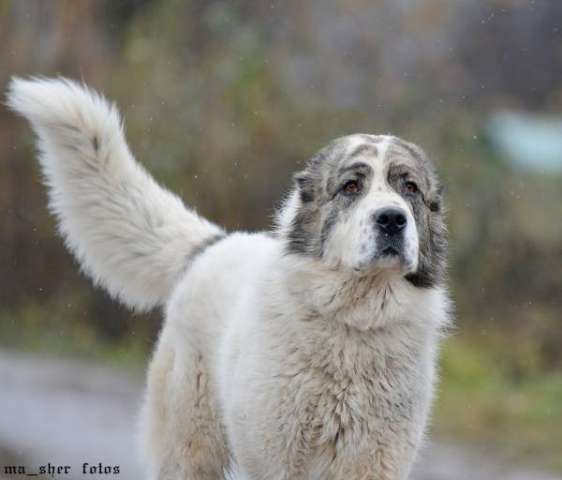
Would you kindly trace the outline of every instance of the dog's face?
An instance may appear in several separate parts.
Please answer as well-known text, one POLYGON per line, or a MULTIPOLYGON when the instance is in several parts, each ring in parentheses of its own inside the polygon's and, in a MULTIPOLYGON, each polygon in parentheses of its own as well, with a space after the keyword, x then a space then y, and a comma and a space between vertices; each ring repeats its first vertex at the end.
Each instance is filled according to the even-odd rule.
POLYGON ((357 134, 341 138, 332 142, 309 161, 306 169, 296 175, 296 189, 283 214, 288 221, 288 251, 318 257, 331 267, 367 273, 384 270, 404 276, 416 286, 429 287, 441 281, 444 274, 446 246, 446 232, 443 219, 440 190, 432 165, 422 150, 418 147, 395 137, 357 134))

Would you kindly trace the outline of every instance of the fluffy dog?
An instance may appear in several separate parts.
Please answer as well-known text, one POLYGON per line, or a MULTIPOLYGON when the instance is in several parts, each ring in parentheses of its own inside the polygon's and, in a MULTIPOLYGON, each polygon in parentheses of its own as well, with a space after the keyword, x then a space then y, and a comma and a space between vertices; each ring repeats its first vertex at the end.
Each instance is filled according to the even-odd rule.
POLYGON ((118 111, 98 94, 65 79, 12 80, 7 104, 30 121, 39 139, 39 158, 49 190, 50 208, 57 217, 61 233, 83 270, 121 302, 137 310, 165 305, 166 319, 149 369, 142 427, 151 479, 168 480, 239 478, 258 480, 406 479, 424 434, 434 388, 437 343, 449 315, 445 281, 446 234, 440 188, 432 165, 421 149, 396 137, 359 134, 336 139, 314 156, 296 177, 272 233, 230 233, 198 216, 177 197, 159 186, 135 160, 127 147, 118 111))

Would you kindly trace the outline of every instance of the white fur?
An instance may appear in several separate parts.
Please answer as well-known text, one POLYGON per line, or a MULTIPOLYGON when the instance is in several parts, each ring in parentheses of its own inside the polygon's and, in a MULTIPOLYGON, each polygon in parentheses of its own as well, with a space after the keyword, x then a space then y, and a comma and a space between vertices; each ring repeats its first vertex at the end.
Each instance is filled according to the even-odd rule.
POLYGON ((140 309, 146 309, 165 302, 174 286, 179 280, 186 266, 182 260, 203 240, 219 233, 221 229, 187 210, 179 198, 159 186, 133 158, 124 139, 121 121, 117 110, 100 96, 67 80, 40 79, 29 80, 14 79, 9 86, 8 105, 30 121, 39 139, 40 162, 49 190, 50 208, 59 220, 59 227, 69 249, 75 254, 86 273, 126 305, 140 309), (94 141, 99 146, 96 152, 94 141))
MULTIPOLYGON (((125 142, 117 112, 97 95, 65 80, 12 81, 8 105, 29 119, 40 139, 40 159, 50 190, 51 205, 69 246, 91 276, 127 304, 141 309, 167 301, 165 323, 150 367, 143 416, 143 438, 151 477, 161 480, 220 479, 231 473, 250 480, 406 479, 422 439, 432 397, 437 340, 447 317, 447 295, 441 288, 421 289, 410 285, 396 269, 381 269, 376 275, 337 269, 328 261, 284 253, 284 234, 299 207, 299 195, 291 194, 279 219, 279 235, 236 233, 211 246, 187 265, 191 251, 222 231, 185 208, 179 199, 158 186, 132 158, 125 142), (93 136, 100 146, 94 149, 93 136)), ((361 242, 360 218, 354 220, 333 239, 343 256, 345 234, 361 242)), ((384 204, 401 201, 373 189, 371 202, 384 204)))

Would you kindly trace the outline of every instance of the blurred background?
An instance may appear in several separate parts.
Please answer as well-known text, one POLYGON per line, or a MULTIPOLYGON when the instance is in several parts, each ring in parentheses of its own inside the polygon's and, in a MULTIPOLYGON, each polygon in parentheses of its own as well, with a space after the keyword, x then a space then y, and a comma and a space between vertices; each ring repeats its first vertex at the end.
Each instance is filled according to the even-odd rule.
MULTIPOLYGON (((447 461, 446 445, 459 445, 462 452, 484 452, 503 466, 530 465, 538 471, 562 472, 562 2, 555 0, 311 0, 307 1, 171 0, 0 0, 0 91, 4 92, 11 75, 62 75, 82 80, 115 100, 124 115, 128 140, 138 159, 163 183, 204 214, 231 229, 261 229, 269 227, 275 207, 290 184, 290 174, 331 138, 354 132, 393 133, 422 145, 436 161, 444 183, 451 237, 450 274, 452 295, 456 305, 456 327, 444 345, 441 384, 431 435, 444 447, 438 453, 447 461)), ((56 415, 40 400, 59 386, 51 408, 72 410, 91 403, 88 412, 121 393, 121 407, 134 417, 137 397, 122 390, 129 380, 135 393, 161 323, 161 313, 133 315, 90 285, 63 246, 48 211, 29 126, 0 106, 0 361, 0 458, 33 460, 28 451, 45 420, 37 420, 26 437, 18 429, 23 419, 43 408, 46 417, 56 415), (105 381, 99 364, 113 372, 116 367, 122 376, 105 381), (91 400, 103 390, 106 400, 91 400)), ((91 421, 116 427, 106 411, 91 421)), ((454 475, 431 473, 427 478, 464 478, 458 470, 454 475)), ((484 458, 477 453, 466 465, 473 469, 484 458)), ((100 438, 112 445, 101 428, 100 438)))

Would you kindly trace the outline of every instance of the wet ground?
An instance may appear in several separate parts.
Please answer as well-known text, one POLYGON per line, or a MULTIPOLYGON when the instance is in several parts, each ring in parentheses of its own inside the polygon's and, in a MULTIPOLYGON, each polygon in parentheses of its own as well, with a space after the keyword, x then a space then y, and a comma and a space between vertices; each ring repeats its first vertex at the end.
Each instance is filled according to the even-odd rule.
MULTIPOLYGON (((7 474, 5 467, 25 467, 25 474, 43 473, 40 469, 44 467, 45 474, 37 478, 86 479, 101 479, 140 480, 144 478, 136 446, 136 419, 142 395, 142 378, 134 378, 128 373, 78 361, 47 358, 7 351, 0 351, 0 479, 24 479, 24 473, 7 474), (72 467, 65 476, 64 466, 72 467), (120 473, 114 473, 117 466, 120 473), (56 474, 59 466, 61 474, 56 474)), ((425 448, 412 480, 562 480, 562 478, 540 472, 507 465, 497 460, 489 453, 483 454, 454 444, 434 443, 425 448)))

